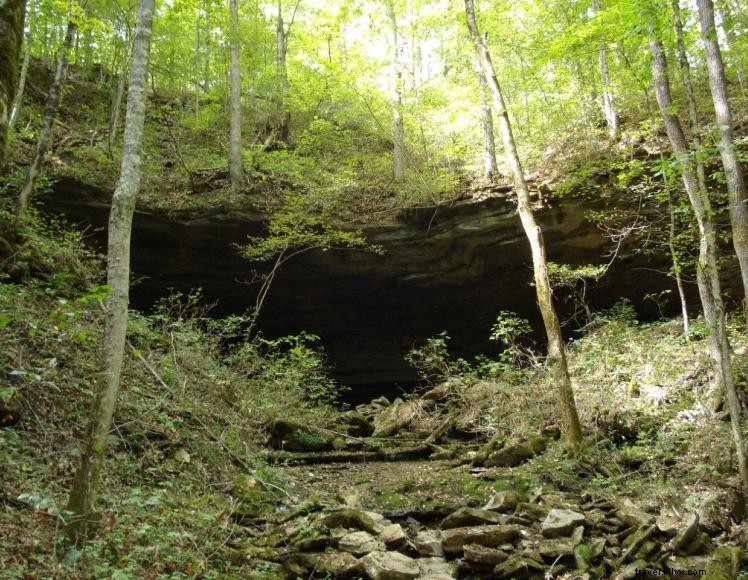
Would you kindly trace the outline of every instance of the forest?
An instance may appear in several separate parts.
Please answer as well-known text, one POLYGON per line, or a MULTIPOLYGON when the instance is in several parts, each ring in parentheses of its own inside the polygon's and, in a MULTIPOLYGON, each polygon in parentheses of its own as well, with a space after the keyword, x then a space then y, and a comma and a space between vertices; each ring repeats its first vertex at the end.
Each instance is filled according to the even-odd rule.
POLYGON ((748 578, 748 3, 733 0, 0 0, 0 578, 507 579, 748 578))

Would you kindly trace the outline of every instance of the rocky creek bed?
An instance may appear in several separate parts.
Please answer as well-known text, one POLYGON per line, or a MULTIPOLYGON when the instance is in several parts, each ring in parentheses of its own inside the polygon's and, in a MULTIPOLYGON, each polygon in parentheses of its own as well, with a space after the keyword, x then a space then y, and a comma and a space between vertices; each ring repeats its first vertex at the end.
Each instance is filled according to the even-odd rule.
POLYGON ((745 566, 739 537, 723 504, 713 503, 686 510, 664 507, 649 499, 572 493, 541 485, 530 489, 518 483, 520 466, 558 443, 559 429, 551 426, 526 441, 510 443, 499 437, 481 442, 455 438, 455 422, 449 420, 425 421, 439 393, 429 392, 418 398, 390 402, 382 399, 360 407, 332 429, 315 429, 279 419, 269 426, 270 457, 287 477, 292 493, 281 498, 260 480, 248 475, 234 481, 235 521, 245 527, 249 539, 235 542, 230 557, 238 563, 252 563, 257 578, 369 578, 375 580, 474 578, 632 578, 645 569, 676 578, 676 570, 694 570, 710 579, 736 579, 745 566))

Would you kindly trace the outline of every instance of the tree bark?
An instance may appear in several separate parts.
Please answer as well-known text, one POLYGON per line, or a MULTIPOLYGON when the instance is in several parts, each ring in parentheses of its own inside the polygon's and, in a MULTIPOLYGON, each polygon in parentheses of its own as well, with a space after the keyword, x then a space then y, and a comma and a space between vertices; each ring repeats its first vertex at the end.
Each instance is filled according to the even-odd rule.
POLYGON ((238 0, 229 0, 230 20, 230 118, 230 142, 229 165, 232 188, 236 191, 242 190, 244 183, 244 177, 242 163, 242 135, 241 128, 242 122, 241 99, 241 82, 240 57, 238 0))
POLYGON ((732 231, 733 244, 740 266, 744 291, 743 300, 743 314, 748 325, 748 194, 744 177, 733 139, 733 118, 727 90, 727 85, 722 58, 717 38, 714 16, 714 8, 712 0, 697 0, 698 4, 710 86, 720 138, 719 148, 726 179, 728 192, 728 205, 732 231))
POLYGON ((481 123, 484 143, 483 154, 484 174, 489 183, 495 183, 498 177, 498 168, 495 147, 495 139, 492 112, 489 99, 487 83, 482 67, 478 63, 478 75, 481 104, 481 123))
POLYGON ((40 173, 42 164, 50 143, 59 107, 62 91, 66 80, 69 61, 69 55, 79 27, 74 21, 70 20, 67 25, 66 34, 59 55, 55 76, 48 95, 44 111, 42 127, 40 132, 35 151, 28 173, 27 178, 17 200, 16 215, 20 218, 25 215, 37 179, 40 173))
POLYGON ((29 28, 24 39, 24 53, 18 84, 9 119, 8 130, 12 132, 23 99, 31 52, 30 48, 31 40, 31 29, 29 28))
POLYGON ((538 302, 545 328, 548 341, 548 361, 551 367, 554 381, 559 397, 559 402, 566 445, 573 449, 580 443, 582 434, 567 364, 564 345, 559 322, 553 303, 542 232, 534 217, 528 187, 521 165, 508 114, 501 89, 497 79, 489 51, 479 32, 476 21, 473 0, 465 0, 468 27, 482 68, 493 97, 494 110, 498 118, 506 157, 506 162, 512 174, 517 195, 518 211, 523 227, 531 248, 535 283, 538 302))
POLYGON ((665 56, 661 41, 653 37, 653 27, 650 23, 650 48, 652 55, 652 70, 658 106, 673 150, 678 160, 685 188, 698 223, 700 240, 697 273, 698 284, 703 308, 709 325, 708 346, 714 365, 714 371, 725 390, 731 419, 732 434, 737 454, 739 473, 742 481, 744 497, 748 497, 748 467, 741 428, 741 412, 734 381, 730 356, 730 349, 725 324, 725 312, 721 292, 717 259, 716 230, 713 222, 711 205, 708 195, 699 188, 693 161, 686 138, 678 118, 674 112, 665 56))
POLYGON ((18 75, 18 62, 23 40, 23 34, 26 4, 26 0, 0 0, 0 168, 4 164, 12 103, 17 91, 18 75))
POLYGON ((282 142, 287 142, 290 134, 290 114, 287 108, 286 95, 288 88, 287 55, 287 44, 289 35, 286 29, 282 12, 282 0, 278 0, 278 12, 276 26, 276 68, 278 79, 278 84, 280 93, 278 113, 279 117, 277 131, 277 138, 282 142))
POLYGON ((141 176, 141 153, 146 103, 146 86, 155 0, 139 0, 137 24, 133 49, 124 134, 124 147, 119 179, 113 196, 109 222, 107 282, 111 289, 106 306, 106 329, 103 347, 104 363, 103 373, 97 383, 81 460, 71 491, 69 509, 73 514, 67 530, 69 539, 73 544, 84 543, 94 531, 97 519, 96 502, 101 470, 119 389, 124 354, 128 315, 130 265, 130 243, 133 217, 141 176))
POLYGON ((392 92, 391 96, 392 110, 393 145, 393 176, 396 182, 404 180, 406 163, 405 156, 405 148, 404 129, 402 115, 402 72, 400 67, 399 50, 399 33, 395 8, 393 0, 387 0, 387 11, 391 26, 392 42, 392 92))
MULTIPOLYGON (((609 135, 613 140, 618 136, 619 126, 618 116, 614 105, 614 101, 610 86, 610 79, 608 61, 607 48, 603 41, 598 48, 598 57, 602 91, 601 100, 601 108, 609 129, 609 135)), ((593 9, 597 15, 600 11, 600 0, 593 0, 593 9)))

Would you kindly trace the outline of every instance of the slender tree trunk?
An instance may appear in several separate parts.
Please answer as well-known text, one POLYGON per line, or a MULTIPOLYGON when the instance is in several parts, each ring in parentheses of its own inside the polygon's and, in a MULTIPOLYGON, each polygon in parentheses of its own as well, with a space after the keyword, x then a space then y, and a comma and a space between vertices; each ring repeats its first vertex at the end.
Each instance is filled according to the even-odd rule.
POLYGON ((31 53, 30 44, 31 46, 31 30, 30 27, 25 36, 24 43, 24 54, 17 88, 10 115, 8 127, 9 127, 9 131, 13 131, 14 125, 23 100, 24 93, 31 53))
POLYGON ((18 198, 16 212, 19 218, 24 216, 26 212, 51 139, 60 103, 62 90, 66 80, 69 61, 69 56, 78 28, 76 23, 70 19, 67 25, 66 35, 59 54, 56 72, 47 99, 44 111, 43 121, 34 155, 28 173, 27 178, 18 198))
MULTIPOLYGON (((614 105, 614 101, 610 86, 610 77, 609 72, 607 48, 604 43, 601 43, 598 50, 598 58, 601 81, 602 92, 601 99, 601 108, 607 124, 609 128, 609 133, 611 138, 615 139, 618 135, 619 125, 618 116, 614 105)), ((593 0, 593 9, 597 15, 600 11, 600 0, 593 0)))
POLYGON ((729 199, 728 204, 734 248, 739 261, 744 291, 743 298, 743 314, 748 325, 748 194, 744 177, 733 139, 733 119, 727 91, 727 85, 721 53, 717 39, 714 18, 714 8, 712 0, 698 0, 699 11, 710 85, 720 137, 719 148, 726 179, 729 199))
POLYGON ((730 56, 736 56, 734 52, 736 46, 740 44, 739 36, 736 33, 733 24, 732 11, 729 2, 723 2, 720 7, 715 7, 720 17, 721 24, 721 28, 724 34, 726 51, 731 54, 726 60, 731 61, 735 69, 737 79, 741 90, 745 91, 745 78, 743 69, 739 57, 731 59, 730 56))
POLYGON ((278 79, 278 84, 280 93, 278 113, 279 117, 277 134, 277 138, 282 142, 287 142, 290 134, 290 114, 287 107, 286 96, 288 89, 287 54, 287 49, 288 35, 284 21, 282 11, 282 0, 278 0, 278 13, 276 25, 276 68, 278 79))
POLYGON ((107 280, 111 290, 107 301, 105 338, 103 352, 105 360, 103 372, 96 386, 96 393, 90 413, 89 423, 80 464, 71 489, 69 508, 73 515, 68 527, 68 536, 73 545, 85 542, 94 531, 97 519, 96 502, 101 470, 119 389, 124 355, 128 314, 130 263, 130 243, 133 217, 141 176, 141 151, 146 103, 146 86, 155 0, 140 0, 138 10, 128 95, 124 134, 124 147, 120 176, 113 196, 109 223, 107 280))
POLYGON ((391 100, 392 106, 393 150, 393 175, 396 182, 404 180, 406 163, 405 154, 405 147, 404 128, 402 116, 402 74, 399 55, 400 47, 398 26, 394 3, 392 0, 387 1, 387 10, 391 26, 392 42, 392 91, 391 100))
POLYGON ((244 184, 244 179, 242 163, 242 135, 241 128, 242 122, 241 99, 241 82, 240 59, 239 30, 238 0, 229 0, 230 18, 231 23, 230 30, 230 141, 229 167, 232 186, 235 191, 242 189, 244 184))
MULTIPOLYGON (((737 454, 739 473, 742 481, 744 497, 748 497, 748 469, 741 427, 741 412, 733 375, 730 357, 730 349, 725 324, 725 312, 721 291, 717 261, 716 229, 712 220, 710 198, 698 187, 698 180, 686 138, 678 118, 674 113, 665 55, 660 41, 652 37, 650 41, 650 48, 652 55, 652 70, 658 104, 672 148, 679 162, 685 188, 698 223, 700 240, 697 276, 701 300, 707 320, 714 320, 709 326, 708 342, 710 354, 713 359, 714 370, 725 390, 731 419, 732 434, 737 454)), ((650 36, 654 28, 650 24, 650 36)))
POLYGON ((523 227, 531 248, 537 297, 548 340, 548 359, 553 372, 553 378, 557 389, 566 443, 572 449, 580 443, 582 434, 567 365, 564 345, 559 322, 553 303, 542 232, 534 217, 527 183, 524 176, 501 89, 496 76, 489 51, 480 34, 476 21, 473 0, 465 0, 468 27, 482 68, 493 97, 494 110, 498 118, 507 164, 511 171, 517 195, 518 211, 523 227))
POLYGON ((678 253, 675 246, 676 227, 674 210, 672 202, 672 196, 670 191, 670 187, 667 181, 667 177, 663 175, 663 179, 668 196, 669 223, 668 244, 668 248, 671 256, 672 266, 681 308, 684 336, 688 337, 690 330, 690 320, 687 301, 683 282, 682 271, 682 267, 678 253))
MULTIPOLYGON (((108 141, 110 154, 118 133, 122 99, 124 94, 126 82, 126 73, 128 69, 128 60, 126 56, 127 52, 125 48, 124 52, 118 78, 116 90, 113 99, 109 127, 109 137, 108 141)), ((130 46, 128 42, 125 46, 130 46)))
POLYGON ((12 103, 17 91, 18 75, 18 63, 23 40, 26 0, 0 0, 0 168, 4 164, 12 103))
POLYGON ((478 63, 478 75, 481 104, 481 123, 483 135, 483 154, 484 174, 489 183, 495 183, 499 175, 495 147, 495 138, 492 112, 490 104, 487 83, 482 67, 478 63))

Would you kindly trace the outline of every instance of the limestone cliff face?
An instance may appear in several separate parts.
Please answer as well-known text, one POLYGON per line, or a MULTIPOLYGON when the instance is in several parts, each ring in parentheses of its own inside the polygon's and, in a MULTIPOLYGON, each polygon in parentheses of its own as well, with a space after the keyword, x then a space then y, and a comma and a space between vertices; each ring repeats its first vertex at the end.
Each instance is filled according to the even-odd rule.
MULTIPOLYGON (((358 386, 411 381, 416 378, 402 358, 412 346, 445 329, 452 338, 451 343, 456 355, 468 356, 491 351, 488 332, 499 310, 512 310, 538 324, 529 251, 512 202, 496 198, 477 203, 463 202, 447 207, 408 211, 383 223, 365 228, 366 237, 386 250, 384 257, 361 251, 309 252, 287 263, 274 284, 259 323, 265 335, 274 336, 306 330, 319 335, 341 382, 358 386)), ((263 216, 258 213, 239 213, 216 209, 172 212, 139 211, 136 215, 133 242, 133 271, 139 281, 133 289, 133 306, 144 309, 170 289, 183 290, 200 287, 208 299, 218 303, 215 313, 243 312, 253 303, 257 287, 251 284, 253 266, 242 259, 232 245, 263 232, 263 216)), ((606 263, 611 243, 584 216, 589 206, 579 200, 568 200, 538 212, 551 261, 571 264, 606 263)), ((672 281, 656 270, 666 271, 668 261, 636 256, 620 257, 603 280, 588 294, 594 307, 608 306, 621 297, 630 297, 641 311, 654 305, 643 300, 644 294, 673 288, 672 281)), ((105 228, 108 209, 108 195, 91 187, 63 180, 45 201, 46 211, 67 214, 72 221, 105 228)), ((93 238, 100 244, 105 240, 102 228, 93 238)))

